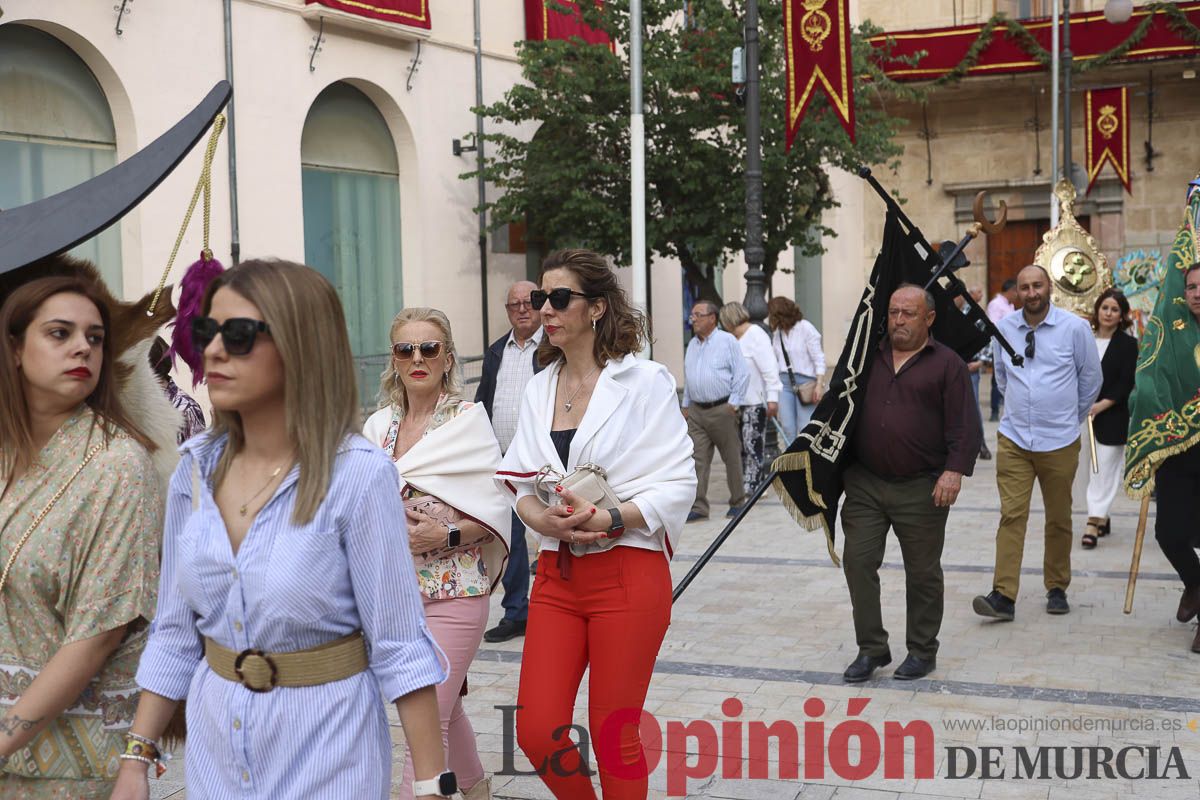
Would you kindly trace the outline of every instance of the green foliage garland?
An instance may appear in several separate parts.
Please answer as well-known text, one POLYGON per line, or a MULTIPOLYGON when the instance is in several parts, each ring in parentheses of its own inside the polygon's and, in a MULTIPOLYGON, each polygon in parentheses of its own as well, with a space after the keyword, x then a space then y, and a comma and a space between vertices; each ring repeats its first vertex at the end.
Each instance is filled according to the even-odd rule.
MULTIPOLYGON (((1050 66, 1053 55, 1039 43, 1026 26, 1000 12, 991 17, 983 26, 961 61, 948 72, 925 84, 928 89, 955 83, 967 76, 970 70, 977 66, 982 54, 991 43, 997 29, 1003 27, 1006 33, 1032 58, 1044 66, 1050 66)), ((1143 7, 1149 12, 1124 42, 1092 59, 1073 61, 1073 72, 1084 73, 1105 67, 1123 58, 1146 37, 1156 15, 1162 14, 1168 17, 1169 26, 1186 38, 1200 46, 1200 28, 1193 24, 1175 2, 1153 2, 1143 7)), ((911 95, 911 91, 901 89, 901 84, 880 72, 872 71, 872 77, 880 86, 898 94, 911 95)), ((911 63, 916 63, 928 53, 922 52, 911 57, 911 63)), ((903 63, 910 63, 910 59, 905 59, 903 63)))

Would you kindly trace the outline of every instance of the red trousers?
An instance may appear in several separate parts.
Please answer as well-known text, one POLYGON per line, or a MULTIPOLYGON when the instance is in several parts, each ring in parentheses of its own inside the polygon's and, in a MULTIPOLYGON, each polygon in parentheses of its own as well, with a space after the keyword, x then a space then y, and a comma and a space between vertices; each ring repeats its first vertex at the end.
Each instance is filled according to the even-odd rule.
POLYGON ((558 552, 542 552, 531 596, 520 678, 516 721, 518 744, 558 800, 587 800, 597 798, 578 750, 569 738, 576 698, 585 668, 589 668, 589 745, 596 755, 604 800, 645 799, 648 784, 638 723, 657 656, 670 620, 672 586, 668 564, 663 553, 618 545, 607 552, 578 557, 565 556, 570 562, 568 579, 560 572, 558 552), (604 725, 611 717, 616 724, 604 725))

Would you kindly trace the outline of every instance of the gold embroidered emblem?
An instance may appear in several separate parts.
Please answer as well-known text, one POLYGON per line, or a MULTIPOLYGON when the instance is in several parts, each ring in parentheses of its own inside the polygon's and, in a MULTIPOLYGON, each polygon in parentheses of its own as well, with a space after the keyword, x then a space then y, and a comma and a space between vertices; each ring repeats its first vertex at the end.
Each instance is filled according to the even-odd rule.
POLYGON ((819 52, 832 30, 832 21, 827 13, 823 9, 827 0, 803 0, 803 5, 806 10, 801 20, 801 32, 804 39, 813 52, 819 52))
POLYGON ((1186 327, 1186 322, 1181 319, 1176 319, 1172 324, 1174 329, 1178 331, 1183 331, 1186 327))
POLYGON ((1120 124, 1116 114, 1116 107, 1108 104, 1099 108, 1099 115, 1096 122, 1096 126, 1102 135, 1106 140, 1111 139, 1118 129, 1120 124))

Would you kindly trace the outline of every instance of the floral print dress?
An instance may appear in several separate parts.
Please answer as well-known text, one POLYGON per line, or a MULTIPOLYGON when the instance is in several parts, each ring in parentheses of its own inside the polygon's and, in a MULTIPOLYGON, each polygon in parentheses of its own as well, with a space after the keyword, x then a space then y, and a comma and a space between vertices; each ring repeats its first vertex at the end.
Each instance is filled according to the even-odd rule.
MULTIPOLYGON (((484 596, 490 593, 491 581, 487 574, 481 545, 450 551, 437 551, 414 556, 420 593, 431 600, 484 596)), ((443 396, 423 435, 427 435, 471 406, 471 402, 443 403, 443 396)), ((385 452, 395 460, 395 446, 401 419, 397 409, 393 408, 389 425, 382 446, 385 452)), ((430 497, 410 487, 405 490, 404 499, 410 506, 413 498, 430 497)), ((422 446, 419 441, 414 447, 422 446)))
POLYGON ((77 699, 25 748, 12 754, 5 773, 0 773, 0 796, 7 800, 54 798, 108 798, 118 769, 124 734, 132 722, 138 696, 134 677, 156 601, 163 502, 159 481, 148 451, 127 435, 119 432, 107 442, 91 409, 83 405, 50 440, 24 475, 10 483, 0 477, 0 565, 7 563, 22 536, 65 483, 69 485, 18 552, 0 598, 0 713, 5 714, 62 646, 128 625, 130 631, 77 699), (81 472, 74 474, 94 446, 101 448, 81 472))

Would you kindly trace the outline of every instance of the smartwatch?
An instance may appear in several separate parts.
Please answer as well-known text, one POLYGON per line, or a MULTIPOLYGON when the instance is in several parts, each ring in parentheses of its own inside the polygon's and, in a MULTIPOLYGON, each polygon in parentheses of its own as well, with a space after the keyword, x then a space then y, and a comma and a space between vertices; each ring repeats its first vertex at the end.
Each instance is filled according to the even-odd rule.
POLYGON ((444 771, 435 778, 424 780, 416 780, 413 784, 414 796, 431 795, 448 798, 453 796, 458 790, 455 774, 450 771, 444 771))
POLYGON ((461 531, 457 526, 452 523, 445 523, 448 530, 447 541, 447 547, 452 549, 461 546, 461 531))
POLYGON ((613 507, 608 509, 611 519, 611 523, 608 532, 610 538, 619 538, 625 531, 625 526, 620 512, 618 507, 613 507))

